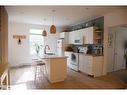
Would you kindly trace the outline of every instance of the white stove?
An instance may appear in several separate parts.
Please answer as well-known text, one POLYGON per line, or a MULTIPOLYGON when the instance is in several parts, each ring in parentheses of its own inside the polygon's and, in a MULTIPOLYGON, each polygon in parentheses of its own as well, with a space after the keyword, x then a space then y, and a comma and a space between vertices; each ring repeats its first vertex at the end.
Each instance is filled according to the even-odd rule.
POLYGON ((70 68, 76 71, 79 71, 79 53, 72 53, 71 56, 70 68))

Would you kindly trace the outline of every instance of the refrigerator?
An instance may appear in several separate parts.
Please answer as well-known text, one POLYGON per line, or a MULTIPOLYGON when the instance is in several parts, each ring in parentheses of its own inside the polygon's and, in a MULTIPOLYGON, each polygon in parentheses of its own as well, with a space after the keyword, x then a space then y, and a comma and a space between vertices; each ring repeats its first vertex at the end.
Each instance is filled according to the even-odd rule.
POLYGON ((57 42, 57 55, 63 56, 64 55, 65 47, 65 43, 64 39, 58 39, 57 42))

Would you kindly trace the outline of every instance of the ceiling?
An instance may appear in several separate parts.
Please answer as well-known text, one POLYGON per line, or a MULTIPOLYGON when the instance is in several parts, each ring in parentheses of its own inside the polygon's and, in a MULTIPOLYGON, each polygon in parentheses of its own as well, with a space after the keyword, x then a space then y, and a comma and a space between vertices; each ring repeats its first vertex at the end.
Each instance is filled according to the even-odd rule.
POLYGON ((120 7, 114 6, 116 7, 103 6, 105 7, 101 6, 97 7, 98 6, 6 6, 7 11, 9 16, 9 21, 14 22, 19 22, 32 24, 45 25, 51 25, 53 22, 53 14, 54 14, 54 22, 56 26, 61 26, 65 27, 71 25, 77 24, 83 22, 87 20, 96 18, 113 11, 121 9, 123 9, 126 7, 120 7), (53 13, 52 10, 55 10, 55 12, 53 13), (45 19, 47 20, 44 20, 45 19))

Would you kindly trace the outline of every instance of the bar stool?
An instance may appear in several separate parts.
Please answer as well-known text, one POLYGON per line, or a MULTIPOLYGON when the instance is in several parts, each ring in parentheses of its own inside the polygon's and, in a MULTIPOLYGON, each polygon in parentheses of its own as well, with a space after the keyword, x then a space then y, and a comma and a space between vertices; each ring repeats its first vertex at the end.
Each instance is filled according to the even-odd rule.
POLYGON ((42 77, 43 74, 43 77, 45 76, 46 72, 46 67, 45 63, 41 60, 37 59, 34 59, 34 79, 36 82, 37 78, 38 78, 42 77))

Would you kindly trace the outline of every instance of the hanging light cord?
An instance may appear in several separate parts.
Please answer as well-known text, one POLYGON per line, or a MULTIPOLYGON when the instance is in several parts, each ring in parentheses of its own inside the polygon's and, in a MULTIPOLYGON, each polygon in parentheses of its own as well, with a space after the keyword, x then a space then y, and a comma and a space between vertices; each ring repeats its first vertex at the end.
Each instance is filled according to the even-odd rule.
POLYGON ((55 10, 52 10, 53 18, 53 26, 54 24, 55 15, 54 17, 55 14, 55 10))
MULTIPOLYGON (((46 19, 47 18, 42 19, 44 20, 44 24, 46 20, 46 19)), ((44 31, 45 29, 43 25, 44 31)))
MULTIPOLYGON (((42 36, 47 36, 47 33, 44 27, 43 25, 43 27, 44 29, 42 33, 42 36)), ((45 23, 46 19, 46 18, 43 19, 45 23)))

